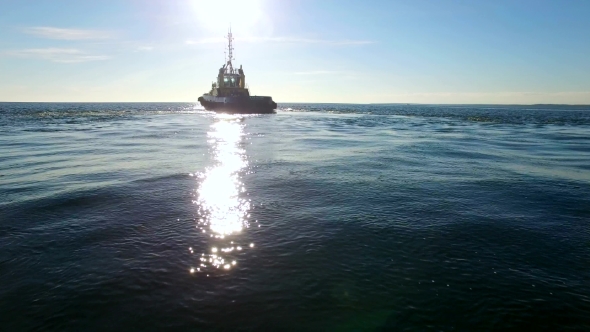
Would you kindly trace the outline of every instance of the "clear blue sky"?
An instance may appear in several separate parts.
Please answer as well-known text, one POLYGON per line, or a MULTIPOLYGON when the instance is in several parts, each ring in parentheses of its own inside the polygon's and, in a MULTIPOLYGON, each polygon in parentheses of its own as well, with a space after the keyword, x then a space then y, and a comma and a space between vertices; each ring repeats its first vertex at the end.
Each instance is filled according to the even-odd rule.
POLYGON ((590 104, 590 0, 523 0, 497 1, 459 0, 315 1, 262 0, 88 1, 0 0, 0 101, 194 101, 209 88, 224 60, 224 36, 231 23, 235 38, 235 64, 244 66, 247 81, 253 94, 270 95, 278 102, 427 103, 555 103, 590 104))

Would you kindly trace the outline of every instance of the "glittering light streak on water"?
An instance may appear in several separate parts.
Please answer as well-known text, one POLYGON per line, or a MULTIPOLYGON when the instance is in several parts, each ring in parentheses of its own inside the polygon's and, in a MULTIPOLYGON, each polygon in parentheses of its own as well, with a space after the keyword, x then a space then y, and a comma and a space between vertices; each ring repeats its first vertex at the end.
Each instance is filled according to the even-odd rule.
POLYGON ((197 191, 197 200, 193 202, 198 206, 199 219, 197 221, 197 227, 201 233, 209 234, 209 249, 198 258, 197 268, 191 267, 190 273, 219 269, 229 270, 237 265, 235 254, 243 249, 238 243, 237 235, 249 226, 248 219, 248 212, 250 208, 250 201, 239 196, 246 191, 239 174, 249 165, 244 150, 241 146, 244 138, 243 125, 238 117, 219 115, 211 126, 208 135, 208 142, 214 161, 214 165, 196 176, 199 183, 197 191))

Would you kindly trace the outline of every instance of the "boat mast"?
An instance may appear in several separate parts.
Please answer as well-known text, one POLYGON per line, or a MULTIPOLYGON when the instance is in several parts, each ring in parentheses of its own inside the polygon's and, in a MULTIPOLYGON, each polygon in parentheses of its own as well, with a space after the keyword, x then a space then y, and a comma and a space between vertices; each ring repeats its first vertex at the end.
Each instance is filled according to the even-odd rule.
POLYGON ((231 27, 230 27, 227 38, 228 40, 228 54, 226 72, 227 72, 233 75, 234 71, 232 63, 232 60, 234 60, 233 55, 233 48, 232 44, 233 40, 234 39, 231 31, 231 27))

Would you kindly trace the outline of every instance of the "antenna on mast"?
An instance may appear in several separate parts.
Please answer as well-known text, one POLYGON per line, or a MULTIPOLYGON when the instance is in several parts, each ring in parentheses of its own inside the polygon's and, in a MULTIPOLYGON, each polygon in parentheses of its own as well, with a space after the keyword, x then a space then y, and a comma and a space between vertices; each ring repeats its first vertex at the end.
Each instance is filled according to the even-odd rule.
POLYGON ((231 24, 230 26, 227 37, 228 41, 228 55, 226 63, 227 63, 227 66, 229 73, 234 73, 233 65, 232 64, 232 60, 234 60, 233 55, 233 48, 232 43, 234 38, 233 37, 231 30, 231 24))

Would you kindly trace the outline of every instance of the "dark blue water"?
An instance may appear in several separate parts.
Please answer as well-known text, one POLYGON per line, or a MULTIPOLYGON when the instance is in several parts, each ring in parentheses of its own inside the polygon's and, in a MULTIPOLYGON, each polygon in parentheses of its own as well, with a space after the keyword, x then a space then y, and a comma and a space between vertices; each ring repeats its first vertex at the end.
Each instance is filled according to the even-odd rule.
POLYGON ((590 109, 582 107, 540 106, 281 105, 277 114, 260 116, 214 115, 192 104, 80 104, 0 103, 0 329, 4 331, 162 331, 423 331, 590 330, 590 109))

